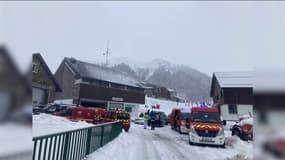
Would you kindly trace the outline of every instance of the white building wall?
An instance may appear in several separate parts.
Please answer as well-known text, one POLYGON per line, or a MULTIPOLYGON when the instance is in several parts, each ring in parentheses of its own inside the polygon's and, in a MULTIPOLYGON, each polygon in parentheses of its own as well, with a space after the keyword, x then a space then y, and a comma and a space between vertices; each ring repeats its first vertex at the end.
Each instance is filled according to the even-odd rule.
POLYGON ((223 120, 227 120, 236 121, 239 119, 239 116, 244 115, 248 115, 249 113, 253 114, 253 105, 244 105, 238 104, 237 107, 237 112, 239 113, 235 114, 230 114, 228 108, 228 104, 224 104, 220 106, 221 110, 221 115, 223 119, 223 120))

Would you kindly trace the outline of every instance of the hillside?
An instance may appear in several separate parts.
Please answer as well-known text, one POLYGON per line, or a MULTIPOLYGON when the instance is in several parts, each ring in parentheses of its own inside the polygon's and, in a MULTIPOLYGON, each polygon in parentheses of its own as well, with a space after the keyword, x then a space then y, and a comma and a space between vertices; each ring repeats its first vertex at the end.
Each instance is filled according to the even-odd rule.
POLYGON ((193 101, 209 101, 210 99, 209 95, 210 89, 211 78, 205 74, 200 72, 197 70, 185 65, 177 65, 161 59, 156 59, 150 62, 142 62, 134 61, 130 59, 126 58, 122 58, 118 59, 112 59, 111 64, 112 68, 126 73, 132 76, 137 78, 142 81, 166 87, 175 89, 177 91, 178 95, 184 98, 189 99, 193 101))

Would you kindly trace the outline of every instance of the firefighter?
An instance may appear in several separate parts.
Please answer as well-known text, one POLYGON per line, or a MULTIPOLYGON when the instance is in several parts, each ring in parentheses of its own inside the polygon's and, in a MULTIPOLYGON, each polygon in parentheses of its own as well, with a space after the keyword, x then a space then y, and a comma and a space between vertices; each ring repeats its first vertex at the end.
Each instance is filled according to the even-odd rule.
POLYGON ((155 119, 156 117, 154 112, 152 111, 151 110, 149 117, 150 115, 150 117, 151 130, 153 130, 155 129, 154 122, 155 124, 155 119))
POLYGON ((147 128, 149 117, 148 113, 144 113, 144 117, 143 115, 144 121, 144 129, 148 129, 147 128))

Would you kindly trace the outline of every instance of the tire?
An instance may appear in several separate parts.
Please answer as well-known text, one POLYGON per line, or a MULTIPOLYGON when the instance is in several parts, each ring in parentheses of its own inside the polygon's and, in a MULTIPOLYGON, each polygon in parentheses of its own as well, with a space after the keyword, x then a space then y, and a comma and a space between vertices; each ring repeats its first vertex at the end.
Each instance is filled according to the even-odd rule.
POLYGON ((194 145, 194 143, 190 141, 190 138, 189 140, 189 145, 194 145))
POLYGON ((128 133, 129 129, 124 129, 126 133, 127 131, 128 133))
POLYGON ((225 143, 224 144, 219 147, 226 149, 224 148, 226 148, 225 143))
POLYGON ((179 127, 179 133, 182 134, 181 127, 179 127))
POLYGON ((232 136, 236 135, 236 136, 240 137, 240 134, 238 129, 234 129, 232 132, 232 136))

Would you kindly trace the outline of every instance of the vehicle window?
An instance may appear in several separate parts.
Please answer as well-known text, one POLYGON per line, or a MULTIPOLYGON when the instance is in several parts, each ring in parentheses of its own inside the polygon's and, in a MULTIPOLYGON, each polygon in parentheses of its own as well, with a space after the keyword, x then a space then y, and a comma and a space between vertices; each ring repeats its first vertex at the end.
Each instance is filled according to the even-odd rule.
POLYGON ((220 123, 220 117, 218 113, 212 112, 192 112, 192 118, 191 118, 193 122, 198 122, 213 123, 220 123))
POLYGON ((185 119, 190 118, 190 113, 181 113, 180 118, 184 120, 187 120, 185 119))
POLYGON ((47 111, 52 112, 56 111, 56 107, 55 106, 51 106, 49 107, 48 107, 47 111))
POLYGON ((117 115, 118 119, 129 119, 129 115, 126 113, 120 113, 117 115))
POLYGON ((63 110, 62 112, 61 110, 60 116, 72 116, 73 115, 73 111, 71 110, 63 110))

